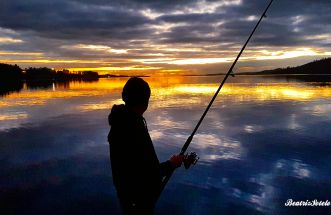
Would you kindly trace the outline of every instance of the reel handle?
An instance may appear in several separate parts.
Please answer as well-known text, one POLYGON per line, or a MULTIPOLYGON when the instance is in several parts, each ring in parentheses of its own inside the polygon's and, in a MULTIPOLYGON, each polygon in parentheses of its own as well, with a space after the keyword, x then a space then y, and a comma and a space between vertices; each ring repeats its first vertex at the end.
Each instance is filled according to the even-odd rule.
POLYGON ((186 169, 190 169, 188 168, 192 165, 195 165, 199 159, 199 158, 195 152, 191 152, 190 154, 187 153, 184 158, 183 164, 184 162, 184 166, 186 169))

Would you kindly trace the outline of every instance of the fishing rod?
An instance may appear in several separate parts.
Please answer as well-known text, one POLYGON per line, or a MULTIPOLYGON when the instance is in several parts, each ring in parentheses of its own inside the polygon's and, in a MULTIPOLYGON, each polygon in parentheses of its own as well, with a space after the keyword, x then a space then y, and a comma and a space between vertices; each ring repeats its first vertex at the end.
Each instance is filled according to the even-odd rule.
MULTIPOLYGON (((233 69, 237 62, 247 45, 257 28, 262 20, 262 19, 266 17, 266 13, 274 0, 271 0, 264 11, 259 20, 252 31, 236 58, 226 74, 221 83, 219 87, 212 98, 210 102, 203 113, 197 124, 191 134, 186 141, 181 150, 180 155, 185 155, 185 153, 191 142, 192 141, 195 134, 206 115, 213 103, 223 86, 229 76, 233 71, 233 69)), ((174 171, 173 169, 169 174, 165 176, 162 182, 160 190, 158 197, 160 196, 165 187, 172 175, 174 171)), ((196 155, 195 153, 191 153, 191 154, 186 156, 193 164, 197 161, 196 159, 196 155)), ((191 165, 189 164, 185 165, 185 161, 184 160, 184 164, 187 169, 191 165)))

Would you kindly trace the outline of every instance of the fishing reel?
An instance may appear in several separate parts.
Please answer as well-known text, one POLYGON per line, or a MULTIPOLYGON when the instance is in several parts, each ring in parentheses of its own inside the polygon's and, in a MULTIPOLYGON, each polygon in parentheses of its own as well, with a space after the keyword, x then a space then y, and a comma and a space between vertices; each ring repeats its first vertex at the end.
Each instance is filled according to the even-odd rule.
POLYGON ((191 152, 190 154, 187 153, 184 157, 183 164, 184 162, 184 166, 187 170, 191 165, 195 165, 199 159, 199 158, 195 152, 191 152))

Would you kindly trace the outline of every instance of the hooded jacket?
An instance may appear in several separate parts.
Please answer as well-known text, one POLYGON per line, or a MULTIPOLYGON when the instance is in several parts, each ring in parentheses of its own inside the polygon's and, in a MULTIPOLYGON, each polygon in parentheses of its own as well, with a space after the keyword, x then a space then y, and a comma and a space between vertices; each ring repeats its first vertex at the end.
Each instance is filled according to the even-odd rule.
POLYGON ((108 135, 108 139, 110 150, 110 156, 113 178, 113 182, 116 188, 120 200, 128 201, 133 203, 141 201, 155 202, 160 188, 162 178, 172 169, 170 162, 168 161, 160 163, 155 152, 153 144, 148 131, 145 119, 140 115, 131 111, 124 105, 114 105, 108 118, 109 120, 110 130, 108 135))

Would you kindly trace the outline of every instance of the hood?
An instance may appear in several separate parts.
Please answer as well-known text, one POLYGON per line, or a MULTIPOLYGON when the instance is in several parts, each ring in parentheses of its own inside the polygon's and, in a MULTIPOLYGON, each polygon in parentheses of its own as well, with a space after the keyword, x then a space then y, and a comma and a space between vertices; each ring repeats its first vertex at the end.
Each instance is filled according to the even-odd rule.
POLYGON ((110 126, 119 125, 123 124, 124 125, 128 123, 136 123, 143 120, 143 117, 129 110, 124 104, 119 104, 121 105, 113 105, 111 112, 108 117, 109 124, 110 126))

